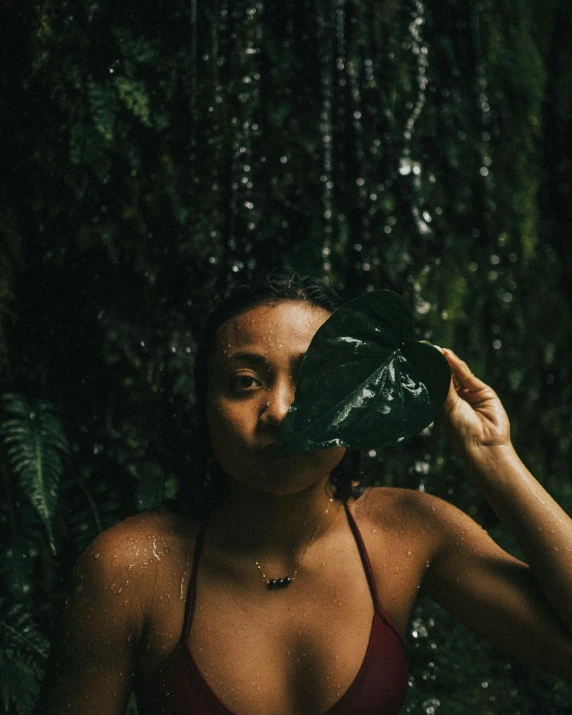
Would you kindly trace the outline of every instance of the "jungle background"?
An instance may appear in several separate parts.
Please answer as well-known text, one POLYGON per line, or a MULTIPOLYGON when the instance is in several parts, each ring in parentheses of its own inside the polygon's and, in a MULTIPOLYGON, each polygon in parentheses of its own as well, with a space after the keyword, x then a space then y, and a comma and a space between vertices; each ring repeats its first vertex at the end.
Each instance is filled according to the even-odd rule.
MULTIPOLYGON (((572 510, 571 432, 572 188, 572 5, 564 0, 437 0, 429 5, 422 0, 219 0, 201 1, 2 0, 0 135, 4 176, 0 188, 0 378, 1 386, 0 707, 9 715, 32 712, 64 583, 78 554, 103 529, 174 494, 192 459, 193 356, 205 313, 231 284, 274 269, 325 276, 346 299, 379 287, 402 293, 415 311, 418 336, 455 349, 499 392, 512 418, 514 443, 525 463, 568 511, 572 510)), ((411 673, 406 713, 542 714, 572 712, 572 686, 511 659, 475 638, 431 603, 420 604, 409 632, 411 673)), ((519 553, 448 448, 438 425, 412 440, 365 457, 364 482, 425 489, 454 502, 481 523, 506 549, 519 553)))

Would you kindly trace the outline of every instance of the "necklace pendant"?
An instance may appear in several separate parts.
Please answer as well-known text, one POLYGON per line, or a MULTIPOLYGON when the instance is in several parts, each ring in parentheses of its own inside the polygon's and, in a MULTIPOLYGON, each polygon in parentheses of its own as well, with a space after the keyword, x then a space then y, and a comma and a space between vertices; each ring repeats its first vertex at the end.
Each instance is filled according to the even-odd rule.
POLYGON ((283 578, 277 579, 270 579, 267 584, 267 590, 279 590, 285 588, 291 584, 293 580, 292 577, 287 576, 283 578))

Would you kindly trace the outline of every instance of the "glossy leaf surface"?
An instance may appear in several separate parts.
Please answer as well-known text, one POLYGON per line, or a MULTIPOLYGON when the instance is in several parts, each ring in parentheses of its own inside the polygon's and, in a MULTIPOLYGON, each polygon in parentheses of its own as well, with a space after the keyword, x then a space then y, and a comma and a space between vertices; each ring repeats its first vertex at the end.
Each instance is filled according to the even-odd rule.
POLYGON ((336 446, 359 449, 369 449, 390 444, 421 431, 436 419, 446 398, 450 381, 450 370, 446 359, 433 345, 414 340, 412 313, 404 298, 390 291, 383 290, 369 293, 349 302, 335 312, 316 333, 302 362, 294 401, 281 427, 279 446, 286 452, 300 452, 336 446))

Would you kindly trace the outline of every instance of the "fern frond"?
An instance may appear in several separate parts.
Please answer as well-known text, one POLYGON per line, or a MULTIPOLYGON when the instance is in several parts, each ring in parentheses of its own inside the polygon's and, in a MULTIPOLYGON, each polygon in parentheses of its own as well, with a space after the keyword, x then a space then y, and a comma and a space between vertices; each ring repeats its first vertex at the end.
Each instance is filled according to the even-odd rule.
POLYGON ((13 654, 28 655, 41 665, 47 657, 49 644, 46 638, 40 634, 31 616, 20 603, 8 605, 2 598, 0 602, 0 652, 13 654))
POLYGON ((2 396, 2 406, 5 417, 0 424, 0 437, 6 446, 9 462, 24 492, 39 515, 46 528, 51 549, 55 552, 55 544, 52 526, 52 519, 57 503, 59 483, 63 469, 61 455, 69 451, 64 433, 50 403, 43 401, 39 401, 32 405, 22 396, 10 393, 2 396))
POLYGON ((29 613, 19 604, 8 606, 0 600, 0 695, 5 712, 13 712, 12 707, 20 715, 30 713, 37 698, 48 651, 48 642, 38 631, 29 613))

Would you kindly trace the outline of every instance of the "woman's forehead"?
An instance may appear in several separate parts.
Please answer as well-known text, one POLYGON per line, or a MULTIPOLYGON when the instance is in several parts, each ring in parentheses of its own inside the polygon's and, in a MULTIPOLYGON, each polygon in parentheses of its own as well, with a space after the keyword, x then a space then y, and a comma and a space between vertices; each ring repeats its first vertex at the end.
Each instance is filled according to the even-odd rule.
POLYGON ((215 351, 225 353, 247 347, 257 346, 261 349, 283 348, 306 349, 314 334, 331 314, 325 309, 303 301, 280 301, 282 302, 258 305, 230 319, 218 329, 215 351))

